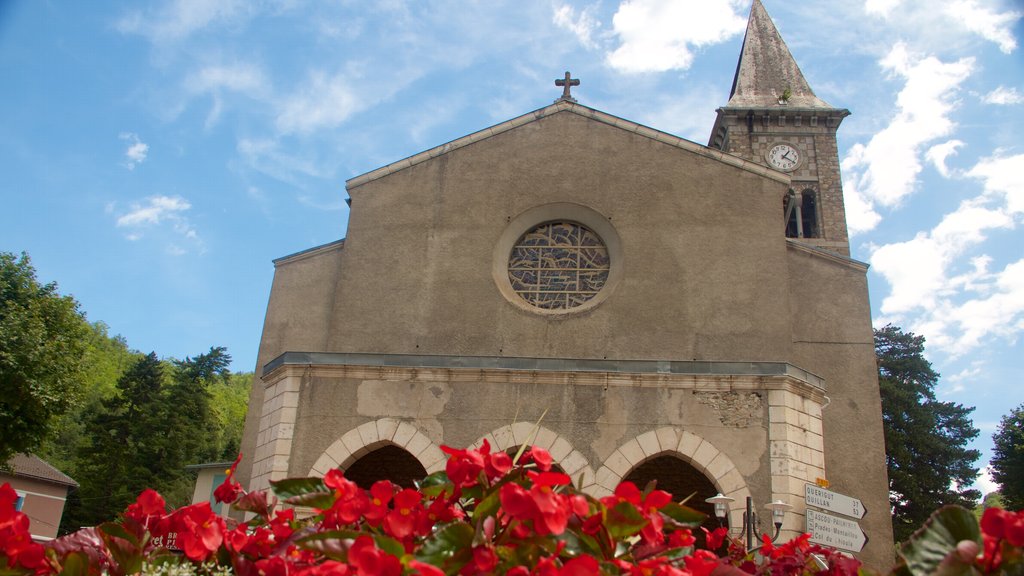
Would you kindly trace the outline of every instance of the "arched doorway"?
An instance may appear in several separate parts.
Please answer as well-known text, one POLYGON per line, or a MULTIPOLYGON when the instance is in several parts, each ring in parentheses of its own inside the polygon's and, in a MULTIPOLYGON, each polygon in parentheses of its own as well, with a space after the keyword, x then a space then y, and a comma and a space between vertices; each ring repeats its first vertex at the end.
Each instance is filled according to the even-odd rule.
MULTIPOLYGON (((702 526, 710 531, 720 526, 718 520, 715 516, 713 506, 704 500, 716 495, 718 491, 712 482, 701 472, 684 459, 671 454, 663 454, 646 460, 631 470, 622 480, 632 482, 642 490, 652 481, 657 481, 656 488, 671 493, 675 502, 691 496, 684 504, 708 515, 702 526)), ((693 535, 697 537, 699 545, 703 545, 704 537, 702 530, 695 530, 693 535)))
POLYGON ((395 445, 389 444, 376 449, 361 457, 344 470, 345 477, 354 482, 362 488, 368 489, 377 481, 386 479, 404 488, 413 488, 415 482, 425 477, 427 473, 423 465, 414 456, 404 449, 395 445))

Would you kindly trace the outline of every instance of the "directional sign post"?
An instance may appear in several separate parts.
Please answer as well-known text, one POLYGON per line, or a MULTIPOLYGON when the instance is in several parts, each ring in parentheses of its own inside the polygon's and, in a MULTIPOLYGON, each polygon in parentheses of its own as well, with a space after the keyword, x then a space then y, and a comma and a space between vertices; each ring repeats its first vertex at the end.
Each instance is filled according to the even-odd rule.
POLYGON ((811 535, 810 542, 855 553, 860 552, 867 540, 865 535, 856 521, 846 519, 808 509, 806 513, 806 530, 811 535))
POLYGON ((812 484, 805 484, 805 501, 807 505, 821 508, 826 510, 858 519, 863 518, 866 512, 862 502, 858 499, 831 491, 812 484))

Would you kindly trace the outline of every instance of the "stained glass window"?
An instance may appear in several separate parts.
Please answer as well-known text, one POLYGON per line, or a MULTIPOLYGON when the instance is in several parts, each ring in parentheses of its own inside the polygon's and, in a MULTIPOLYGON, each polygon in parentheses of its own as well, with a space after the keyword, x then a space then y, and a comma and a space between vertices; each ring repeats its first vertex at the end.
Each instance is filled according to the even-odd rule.
POLYGON ((527 302, 539 308, 554 310, 575 308, 592 299, 604 286, 609 274, 610 262, 607 248, 598 235, 584 226, 574 222, 563 221, 545 223, 530 230, 520 237, 512 249, 508 268, 509 280, 514 291, 527 302))

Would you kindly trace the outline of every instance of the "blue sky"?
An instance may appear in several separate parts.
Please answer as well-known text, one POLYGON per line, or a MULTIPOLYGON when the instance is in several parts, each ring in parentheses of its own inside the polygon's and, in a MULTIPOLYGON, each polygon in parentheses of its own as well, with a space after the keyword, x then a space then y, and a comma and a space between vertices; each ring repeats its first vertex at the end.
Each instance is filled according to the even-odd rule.
MULTIPOLYGON (((177 357, 197 354, 216 344, 229 347, 236 370, 252 370, 273 272, 272 259, 346 236, 345 179, 550 103, 562 93, 552 83, 568 69, 583 82, 573 93, 583 104, 705 144, 718 107, 726 103, 749 7, 748 0, 422 1, 185 0, 142 2, 5 1, 0 5, 0 195, 0 250, 29 252, 42 279, 77 297, 90 319, 104 321, 136 349, 177 357)), ((939 398, 977 406, 978 445, 989 456, 991 434, 1003 413, 1024 402, 1020 342, 1024 327, 1024 174, 1024 6, 1016 0, 825 0, 810 2, 764 1, 819 98, 853 112, 839 130, 853 256, 871 264, 869 278, 875 324, 892 322, 928 337, 928 357, 942 374, 939 398)))

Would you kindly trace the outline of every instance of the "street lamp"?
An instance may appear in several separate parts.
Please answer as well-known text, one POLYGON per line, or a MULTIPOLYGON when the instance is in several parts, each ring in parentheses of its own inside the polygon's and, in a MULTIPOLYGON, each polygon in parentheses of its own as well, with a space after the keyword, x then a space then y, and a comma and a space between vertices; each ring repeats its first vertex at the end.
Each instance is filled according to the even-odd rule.
MULTIPOLYGON (((754 549, 754 544, 758 521, 757 516, 753 509, 752 498, 748 496, 746 500, 746 509, 743 515, 743 524, 742 531, 746 539, 746 548, 748 552, 754 549)), ((771 511, 772 520, 776 530, 770 541, 775 542, 779 536, 785 513, 793 507, 779 499, 766 505, 765 508, 771 511)), ((714 505, 715 516, 719 519, 720 526, 724 524, 728 512, 729 504, 735 500, 720 493, 704 501, 714 505)))

